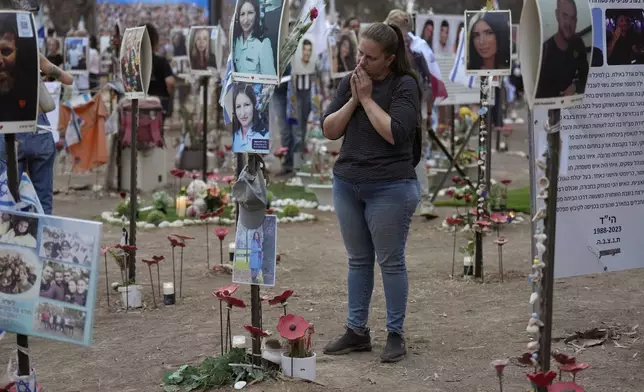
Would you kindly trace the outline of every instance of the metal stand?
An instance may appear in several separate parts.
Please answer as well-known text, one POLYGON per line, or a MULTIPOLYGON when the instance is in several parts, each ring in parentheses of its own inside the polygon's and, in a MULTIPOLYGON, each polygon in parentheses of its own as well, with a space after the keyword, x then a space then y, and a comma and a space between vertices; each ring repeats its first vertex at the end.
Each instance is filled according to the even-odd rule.
MULTIPOLYGON (((262 316, 260 292, 260 286, 255 284, 251 285, 251 325, 257 328, 262 328, 262 316)), ((252 339, 252 353, 253 365, 257 366, 261 365, 261 339, 252 339)), ((248 159, 248 166, 249 174, 254 175, 258 169, 261 170, 258 166, 257 158, 256 154, 249 154, 248 159)))
MULTIPOLYGON (((477 196, 487 199, 486 195, 490 190, 489 186, 490 158, 490 151, 488 147, 490 144, 490 110, 489 93, 492 87, 490 86, 492 79, 483 75, 480 79, 481 87, 480 97, 481 101, 481 108, 487 107, 487 111, 482 111, 479 117, 479 145, 478 150, 479 156, 486 151, 486 159, 483 165, 478 164, 477 183, 477 190, 483 182, 486 185, 484 194, 477 196)), ((483 279, 483 235, 480 230, 475 233, 475 247, 474 276, 479 279, 483 279)), ((485 216, 486 212, 485 200, 483 203, 477 202, 476 215, 476 219, 478 220, 485 216)))
MULTIPOLYGON (((139 117, 139 103, 138 99, 132 99, 131 112, 131 136, 130 183, 130 217, 129 240, 129 245, 136 246, 136 236, 138 208, 137 198, 138 194, 137 183, 137 172, 138 158, 137 149, 139 117)), ((134 283, 136 279, 136 249, 130 250, 130 258, 128 268, 128 275, 126 283, 126 291, 131 279, 134 283)))
POLYGON ((203 135, 202 164, 202 177, 203 181, 207 181, 208 163, 207 152, 208 138, 207 140, 208 132, 208 95, 209 77, 205 75, 202 79, 203 93, 203 122, 202 131, 203 135))
MULTIPOLYGON (((17 150, 15 134, 4 134, 5 140, 6 157, 7 171, 8 187, 11 194, 16 202, 20 201, 19 186, 19 175, 17 157, 17 150)), ((18 362, 18 376, 29 376, 30 372, 30 360, 28 354, 28 336, 20 334, 17 334, 17 342, 18 350, 17 354, 18 362)))
MULTIPOLYGON (((548 193, 546 201, 546 216, 544 220, 544 231, 546 235, 546 250, 543 256, 543 261, 545 265, 541 286, 540 307, 539 318, 544 324, 540 332, 540 345, 539 360, 542 372, 548 372, 550 368, 553 304, 556 228, 557 193, 560 162, 560 131, 548 133, 548 152, 546 162, 546 176, 549 181, 548 193)), ((561 109, 550 109, 548 113, 548 121, 550 127, 556 126, 561 120, 561 109)))

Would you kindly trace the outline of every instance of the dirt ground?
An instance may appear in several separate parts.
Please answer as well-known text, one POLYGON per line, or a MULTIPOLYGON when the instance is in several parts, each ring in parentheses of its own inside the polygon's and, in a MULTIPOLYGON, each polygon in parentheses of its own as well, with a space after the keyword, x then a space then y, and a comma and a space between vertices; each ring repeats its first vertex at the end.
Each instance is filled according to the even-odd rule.
MULTIPOLYGON (((512 225, 502 231, 511 241, 504 249, 505 284, 498 280, 497 251, 490 236, 485 239, 485 284, 450 279, 452 259, 452 234, 438 230, 439 220, 429 222, 415 217, 408 243, 407 258, 410 286, 406 331, 409 351, 408 358, 397 364, 381 364, 378 359, 385 337, 385 305, 379 271, 372 299, 370 323, 375 341, 374 352, 338 357, 328 357, 321 354, 323 346, 341 332, 346 315, 346 257, 334 213, 315 212, 318 222, 284 224, 279 227, 278 249, 282 257, 278 266, 276 287, 261 294, 276 294, 289 287, 297 292, 289 304, 289 311, 300 314, 315 324, 314 342, 318 357, 317 372, 320 385, 290 382, 266 382, 247 389, 253 391, 377 391, 396 390, 435 392, 498 391, 497 381, 490 360, 521 355, 528 340, 525 329, 531 310, 529 303, 530 228, 528 223, 512 225)), ((31 357, 40 381, 50 392, 93 391, 160 391, 163 372, 219 352, 219 323, 212 290, 230 283, 230 276, 209 276, 205 269, 205 227, 185 227, 180 232, 197 237, 185 251, 183 295, 176 306, 151 309, 150 286, 144 288, 148 310, 126 312, 117 311, 116 295, 112 293, 112 308, 108 310, 102 261, 95 317, 94 344, 88 347, 59 343, 37 338, 30 338, 31 357)), ((641 289, 644 272, 637 270, 560 280, 555 285, 554 337, 562 337, 575 331, 608 325, 629 329, 643 322, 640 305, 644 302, 644 294, 641 289)), ((622 338, 618 343, 631 348, 620 348, 612 342, 582 351, 577 357, 593 365, 578 378, 589 392, 636 392, 642 390, 642 340, 622 338)), ((55 198, 55 215, 88 219, 115 205, 118 200, 85 195, 62 195, 55 198)), ((527 159, 515 155, 495 154, 493 178, 510 177, 518 187, 528 183, 527 159)), ((156 254, 171 257, 166 236, 177 229, 138 232, 139 259, 156 254)), ((505 391, 528 391, 527 369, 512 365, 506 369, 505 391)), ((233 312, 233 334, 244 334, 243 325, 250 322, 250 309, 233 312)), ((120 227, 104 224, 102 245, 118 242, 120 227)), ((281 309, 264 309, 264 325, 274 332, 281 309)), ((526 150, 525 131, 513 135, 512 150, 526 150)), ((6 359, 12 354, 14 336, 9 334, 0 343, 6 359)), ((172 280, 171 260, 162 263, 162 280, 172 280)), ((138 283, 149 284, 147 267, 138 265, 138 283)), ((110 261, 109 283, 121 278, 115 264, 110 261)), ((218 261, 217 240, 211 236, 211 261, 218 261)), ((250 301, 250 289, 242 286, 237 297, 250 301)), ((94 183, 93 175, 74 177, 74 182, 94 183)), ((65 186, 67 179, 57 177, 57 186, 65 186)), ((557 341, 553 346, 561 350, 571 350, 557 341)), ((442 216, 452 213, 452 208, 442 208, 442 216)), ((458 236, 459 244, 466 241, 464 234, 458 236)), ((457 272, 462 257, 457 253, 457 272)))

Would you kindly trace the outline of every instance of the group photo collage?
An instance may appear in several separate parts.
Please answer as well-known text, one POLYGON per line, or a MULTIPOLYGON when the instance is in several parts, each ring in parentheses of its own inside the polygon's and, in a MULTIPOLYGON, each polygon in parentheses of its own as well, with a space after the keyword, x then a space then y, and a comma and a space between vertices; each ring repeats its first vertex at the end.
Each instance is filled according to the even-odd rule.
POLYGON ((23 327, 28 328, 42 336, 80 341, 86 340, 85 331, 87 313, 93 311, 93 299, 95 291, 97 248, 97 242, 100 238, 100 232, 96 230, 85 230, 84 224, 77 225, 68 219, 2 210, 0 214, 0 298, 17 299, 33 305, 33 320, 23 327))

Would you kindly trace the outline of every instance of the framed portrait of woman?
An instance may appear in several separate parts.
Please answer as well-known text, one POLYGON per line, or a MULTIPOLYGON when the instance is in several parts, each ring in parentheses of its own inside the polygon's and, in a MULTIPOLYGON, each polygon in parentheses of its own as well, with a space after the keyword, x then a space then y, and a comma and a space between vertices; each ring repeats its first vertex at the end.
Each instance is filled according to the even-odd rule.
POLYGON ((264 102, 268 102, 268 97, 264 95, 269 93, 270 88, 265 88, 265 84, 236 82, 233 85, 233 153, 249 153, 266 154, 270 153, 270 143, 269 120, 262 108, 264 102))
POLYGON ((480 76, 501 75, 509 75, 511 71, 512 39, 511 31, 512 25, 510 10, 493 11, 465 11, 466 42, 465 49, 465 70, 467 74, 480 76))
POLYGON ((329 68, 331 71, 331 75, 333 79, 342 78, 354 70, 356 66, 356 58, 358 42, 355 33, 352 31, 339 31, 329 34, 327 39, 328 49, 329 68))
POLYGON ((254 229, 247 228, 240 221, 237 225, 235 241, 235 254, 233 264, 233 275, 232 279, 233 283, 267 286, 275 286, 276 260, 277 230, 277 217, 274 215, 266 215, 261 226, 254 229))
POLYGON ((188 54, 191 73, 195 75, 213 75, 217 73, 217 60, 216 56, 217 48, 218 30, 216 26, 194 26, 190 28, 188 43, 188 54))
POLYGON ((232 23, 232 32, 231 36, 233 56, 233 80, 238 82, 272 84, 279 84, 279 76, 278 76, 280 53, 279 47, 281 40, 286 39, 282 35, 282 23, 288 23, 288 7, 283 7, 283 0, 237 0, 234 17, 232 23))

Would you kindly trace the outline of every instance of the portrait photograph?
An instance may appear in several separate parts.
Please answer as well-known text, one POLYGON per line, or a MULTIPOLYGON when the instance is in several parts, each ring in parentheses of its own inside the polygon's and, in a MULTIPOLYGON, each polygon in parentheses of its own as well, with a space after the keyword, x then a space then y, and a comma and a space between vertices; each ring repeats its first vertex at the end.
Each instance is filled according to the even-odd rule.
POLYGON ((312 35, 306 34, 299 43, 297 50, 291 62, 292 67, 291 72, 292 75, 308 75, 315 74, 317 70, 318 64, 317 65, 318 58, 315 54, 314 47, 314 39, 312 35))
POLYGON ((189 38, 189 60, 191 73, 197 75, 212 75, 217 73, 217 60, 216 56, 217 46, 217 35, 218 31, 215 26, 195 26, 190 29, 189 38))
POLYGON ((331 71, 332 78, 337 79, 345 76, 354 70, 356 66, 357 48, 358 44, 356 34, 352 31, 339 31, 334 34, 329 34, 327 41, 329 54, 328 57, 330 63, 329 67, 331 71))
POLYGON ((539 0, 537 4, 541 18, 541 40, 542 44, 536 83, 535 106, 552 109, 575 106, 581 103, 584 95, 589 71, 593 45, 592 21, 588 0, 539 0))
POLYGON ((268 0, 260 2, 259 0, 237 0, 236 5, 232 33, 233 71, 233 81, 274 84, 279 82, 277 72, 279 68, 279 48, 281 23, 288 23, 288 20, 282 21, 284 14, 282 0, 268 0))
POLYGON ((180 56, 188 56, 187 45, 187 36, 183 28, 175 28, 171 29, 170 33, 172 49, 172 57, 174 58, 180 56))
POLYGON ((0 124, 0 133, 32 132, 36 130, 40 74, 39 69, 39 53, 37 37, 33 18, 29 12, 0 10, 0 54, 2 58, 0 65, 0 124))
POLYGON ((465 50, 465 70, 468 75, 488 76, 509 75, 511 71, 512 40, 511 31, 512 24, 510 11, 465 11, 465 37, 466 41, 465 50))
POLYGON ((64 42, 65 62, 65 69, 71 73, 84 73, 88 72, 89 44, 89 38, 85 37, 67 37, 64 42))
POLYGON ((3 247, 0 251, 0 294, 20 294, 28 292, 36 285, 37 279, 37 271, 39 260, 32 252, 26 251, 22 251, 16 248, 10 247, 3 247))
POLYGON ((273 215, 266 215, 263 224, 259 227, 255 229, 249 229, 238 222, 235 240, 235 252, 233 264, 233 276, 232 280, 234 283, 259 285, 266 286, 275 286, 277 231, 277 216, 273 215))
POLYGON ((416 20, 416 35, 426 41, 426 42, 431 48, 433 47, 434 25, 434 20, 425 15, 417 15, 416 20))
POLYGON ((40 243, 39 256, 51 260, 61 261, 69 263, 91 266, 94 248, 94 237, 76 232, 69 231, 61 228, 43 225, 42 234, 40 243))
POLYGON ((271 89, 265 88, 263 84, 255 84, 239 82, 234 82, 233 87, 233 152, 238 153, 249 153, 266 154, 270 153, 270 139, 268 110, 262 110, 265 102, 268 102, 269 97, 265 96, 271 89))
POLYGON ((599 28, 602 24, 597 24, 596 14, 601 15, 601 9, 593 9, 592 13, 594 26, 597 26, 596 34, 601 35, 604 29, 606 36, 606 43, 605 50, 607 61, 607 65, 639 65, 644 64, 644 37, 643 33, 644 15, 644 9, 605 9, 605 29, 599 28))
POLYGON ((126 29, 122 40, 119 61, 121 69, 121 76, 126 97, 133 99, 145 98, 141 59, 141 50, 142 42, 145 31, 145 27, 134 28, 126 29))
POLYGON ((32 328, 46 336, 81 341, 85 340, 84 332, 87 316, 87 312, 61 305, 44 302, 39 302, 35 309, 32 328))
POLYGON ((88 294, 90 278, 90 271, 87 269, 63 264, 48 260, 44 262, 42 270, 39 297, 64 302, 84 307, 86 306, 88 294))
POLYGON ((37 246, 38 218, 17 214, 10 213, 6 211, 2 211, 0 214, 0 243, 7 244, 16 245, 35 249, 37 246))

